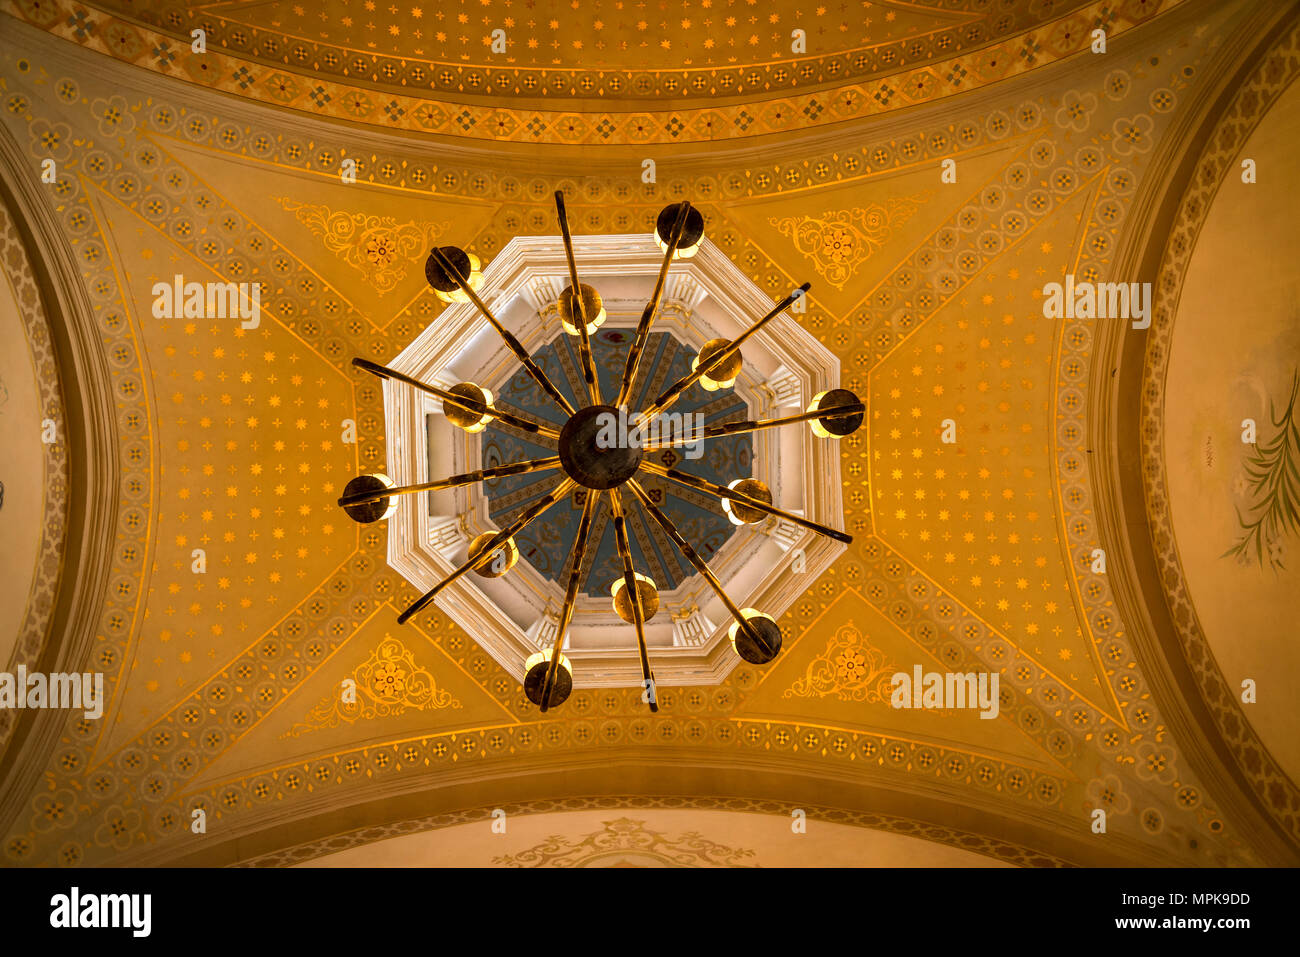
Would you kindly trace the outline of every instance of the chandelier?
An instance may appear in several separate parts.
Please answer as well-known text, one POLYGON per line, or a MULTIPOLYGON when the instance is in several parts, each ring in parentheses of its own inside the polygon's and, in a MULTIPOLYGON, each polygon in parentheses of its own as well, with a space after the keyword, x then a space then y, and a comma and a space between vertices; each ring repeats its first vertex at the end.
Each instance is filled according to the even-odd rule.
POLYGON ((866 408, 852 391, 836 388, 815 395, 805 412, 778 418, 686 427, 660 417, 694 383, 712 392, 732 388, 743 366, 742 344, 807 293, 811 284, 803 283, 737 337, 705 341, 687 372, 638 413, 628 414, 627 405, 673 261, 694 256, 705 236, 704 216, 687 201, 669 205, 656 218, 655 239, 664 256, 653 291, 643 310, 628 351, 617 395, 605 400, 598 384, 590 337, 607 319, 600 292, 579 280, 563 193, 554 196, 571 281, 559 296, 558 313, 564 333, 576 338, 585 389, 576 409, 478 295, 484 279, 479 258, 455 246, 434 247, 426 262, 426 279, 443 303, 472 303, 567 420, 559 431, 495 407, 490 390, 468 381, 443 390, 366 359, 354 358, 352 364, 378 377, 402 382, 441 400, 447 421, 468 433, 480 432, 492 421, 556 442, 559 454, 398 487, 383 473, 362 474, 349 482, 337 502, 351 519, 364 524, 386 519, 396 511, 395 496, 453 488, 526 473, 560 470, 557 485, 498 531, 482 533, 469 542, 466 560, 398 615, 404 624, 435 600, 443 589, 470 571, 484 578, 504 577, 520 558, 515 536, 580 486, 587 491, 573 546, 571 566, 553 645, 530 656, 525 663, 524 694, 544 712, 566 701, 573 689, 573 669, 562 649, 580 589, 585 585, 584 563, 592 521, 601 495, 607 494, 622 575, 610 588, 613 611, 636 630, 645 702, 656 712, 658 703, 643 627, 660 609, 656 582, 634 569, 626 522, 629 507, 641 507, 715 593, 732 618, 728 634, 733 649, 745 662, 769 664, 781 651, 782 631, 774 618, 756 609, 737 607, 707 564, 637 480, 651 475, 717 498, 724 516, 734 525, 757 524, 771 514, 845 544, 853 541, 849 534, 776 507, 767 484, 753 478, 738 479, 725 486, 696 475, 646 460, 645 453, 805 421, 817 437, 833 439, 854 433, 862 423, 866 408))

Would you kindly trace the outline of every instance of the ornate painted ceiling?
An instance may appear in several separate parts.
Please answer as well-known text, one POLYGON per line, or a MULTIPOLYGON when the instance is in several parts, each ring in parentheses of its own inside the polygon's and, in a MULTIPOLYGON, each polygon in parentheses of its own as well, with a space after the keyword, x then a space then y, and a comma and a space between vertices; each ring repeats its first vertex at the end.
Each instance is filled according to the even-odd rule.
POLYGON ((866 863, 1242 866, 1300 862, 1292 641, 1294 523, 1269 525, 1244 561, 1229 555, 1268 498, 1249 478, 1286 431, 1296 367, 1295 290, 1277 271, 1292 260, 1297 5, 1192 1, 755 3, 745 0, 553 2, 144 3, 0 0, 1 326, 16 347, 0 360, 6 554, 0 640, 8 667, 105 674, 105 714, 0 710, 0 847, 6 865, 404 863, 608 865, 866 863), (647 234, 664 204, 687 198, 705 214, 711 243, 773 301, 805 279, 814 285, 801 325, 840 361, 840 381, 869 404, 864 427, 838 444, 847 550, 781 616, 785 650, 765 669, 741 662, 720 683, 661 688, 657 715, 629 688, 579 688, 562 708, 540 715, 509 672, 436 605, 400 627, 395 616, 419 594, 389 563, 386 525, 354 526, 334 504, 350 477, 387 466, 383 389, 349 360, 391 361, 443 311, 422 275, 429 244, 456 243, 489 262, 514 238, 555 234, 554 190, 564 189, 576 234, 647 234), (914 668, 999 673, 1000 715, 891 708, 888 677, 914 668), (1153 325, 1044 317, 1042 286, 1070 274, 1082 281, 1153 282, 1153 325), (262 323, 154 317, 152 286, 173 277, 263 283, 262 323), (1237 438, 1246 416, 1261 428, 1254 452, 1237 438), (493 846, 494 810, 515 823, 493 846), (58 425, 53 443, 30 434, 46 418, 58 425), (357 703, 341 705, 337 688, 355 679, 357 703), (1093 29, 1107 31, 1106 53, 1088 50, 1093 29), (206 30, 207 52, 191 52, 191 29, 206 30), (1256 160, 1257 182, 1241 182, 1242 159, 1256 160))

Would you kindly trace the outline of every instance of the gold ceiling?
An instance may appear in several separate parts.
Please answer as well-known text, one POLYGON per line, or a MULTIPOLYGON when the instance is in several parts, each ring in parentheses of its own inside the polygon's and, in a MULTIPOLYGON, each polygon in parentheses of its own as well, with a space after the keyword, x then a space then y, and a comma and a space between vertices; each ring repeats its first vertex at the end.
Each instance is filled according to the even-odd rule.
MULTIPOLYGON (((433 43, 405 53, 393 45, 413 38, 426 11, 366 0, 351 14, 342 3, 289 5, 257 3, 176 4, 127 2, 84 5, 66 0, 3 0, 2 8, 56 36, 166 76, 311 115, 430 135, 517 143, 619 146, 703 143, 825 126, 922 104, 1023 74, 1078 54, 1093 29, 1105 29, 1112 40, 1180 0, 1148 0, 1013 4, 863 3, 788 9, 771 4, 719 0, 716 14, 700 0, 694 14, 672 17, 667 1, 626 0, 608 21, 590 5, 544 15, 532 4, 475 2, 474 31, 433 31, 433 43), (748 56, 712 54, 704 45, 720 38, 753 50, 748 56), (525 51, 545 34, 552 57, 540 65, 525 51), (492 30, 505 30, 504 53, 492 50, 492 30), (647 33, 655 36, 655 56, 640 47, 647 33), (197 31, 202 31, 203 56, 192 56, 197 31), (681 56, 695 42, 708 57, 681 56), (602 40, 606 30, 626 36, 615 43, 602 40), (309 18, 317 29, 294 33, 309 18)), ((449 9, 430 7, 428 17, 453 18, 449 9)))
POLYGON ((990 5, 894 2, 811 5, 784 2, 759 4, 742 0, 681 0, 651 3, 644 0, 599 0, 587 3, 460 0, 450 3, 385 3, 380 0, 332 0, 314 3, 278 2, 248 3, 239 0, 195 5, 106 2, 96 7, 164 28, 175 11, 197 25, 211 25, 220 45, 237 51, 259 50, 271 60, 277 47, 294 59, 294 42, 308 44, 317 55, 329 49, 428 64, 495 67, 501 64, 534 70, 557 67, 569 72, 608 71, 619 73, 680 70, 690 67, 751 67, 796 58, 789 43, 792 30, 803 29, 816 56, 829 57, 903 45, 901 40, 915 40, 910 59, 920 60, 938 50, 953 51, 1042 21, 1044 14, 992 13, 990 5), (493 32, 504 33, 505 51, 492 50, 493 32))
MULTIPOLYGON (((72 502, 51 494, 40 507, 70 526, 63 562, 36 566, 29 603, 45 644, 18 644, 8 665, 105 672, 108 701, 103 719, 29 712, 4 724, 0 844, 6 864, 297 863, 354 846, 365 862, 412 860, 401 835, 490 824, 492 811, 566 821, 573 862, 603 833, 627 838, 625 862, 655 862, 684 830, 704 830, 725 862, 794 863, 802 851, 733 827, 745 813, 881 832, 860 842, 863 863, 901 861, 908 838, 945 846, 932 860, 960 865, 967 851, 1015 864, 1253 864, 1297 861, 1300 801, 1234 692, 1240 681, 1183 632, 1163 535, 1147 533, 1138 415, 1164 385, 1143 385, 1146 340, 1174 320, 1159 304, 1182 280, 1161 281, 1154 329, 1043 316, 1042 285, 1063 278, 1153 280, 1184 193, 1232 178, 1227 160, 1193 180, 1212 147, 1232 158, 1298 70, 1295 6, 1242 2, 757 4, 748 2, 454 3, 155 3, 0 0, 0 92, 7 268, 42 288, 40 312, 55 332, 68 433, 72 502), (421 269, 429 243, 456 243, 489 261, 515 236, 554 233, 553 190, 564 188, 576 233, 648 232, 662 205, 687 197, 705 213, 710 238, 774 300, 805 279, 814 283, 803 325, 840 359, 843 383, 869 404, 864 428, 839 444, 848 550, 782 617, 786 650, 765 670, 742 663, 720 686, 661 689, 661 711, 648 715, 636 690, 578 690, 562 708, 541 716, 502 668, 436 608, 396 625, 416 591, 387 565, 384 526, 355 527, 333 503, 350 477, 385 466, 382 390, 348 364, 354 355, 387 363, 440 311, 421 269), (920 664, 927 670, 998 671, 1000 716, 890 708, 887 677, 920 664), (153 317, 152 285, 174 277, 265 283, 263 322, 153 317), (357 706, 338 705, 342 679, 358 681, 357 706), (190 52, 190 28, 208 30, 207 53, 190 52), (1109 32, 1108 53, 1086 47, 1098 25, 1109 32), (1109 812, 1107 834, 1091 832, 1093 810, 1109 812), (344 159, 358 162, 357 183, 339 181, 344 159), (41 160, 55 159, 56 182, 40 183, 41 160), (644 157, 656 159, 658 182, 641 181, 644 157), (807 54, 790 51, 794 29, 806 30, 807 54), (490 52, 496 28, 507 31, 507 53, 490 52), (1108 551, 1106 574, 1091 570, 1096 547, 1108 551)), ((1295 203, 1261 172, 1257 200, 1291 210, 1295 203)), ((506 864, 530 860, 529 831, 498 853, 506 864)), ((1265 737, 1287 725, 1270 710, 1265 737)))
MULTIPOLYGON (((424 76, 400 75, 407 85, 448 84, 432 68, 450 66, 536 77, 535 95, 618 92, 633 96, 649 94, 648 78, 734 72, 739 84, 752 84, 761 75, 766 83, 804 85, 882 72, 953 55, 1062 19, 1087 5, 1085 0, 1014 5, 973 2, 861 0, 851 3, 815 4, 745 0, 602 0, 580 3, 551 0, 462 0, 433 4, 351 0, 305 3, 284 2, 138 3, 131 0, 107 0, 92 6, 133 21, 185 36, 192 25, 205 29, 214 45, 240 55, 379 82, 397 83, 399 76, 374 72, 374 64, 397 63, 402 70, 425 67, 424 76), (586 75, 615 85, 601 92, 579 85, 586 75), (553 86, 547 81, 566 74, 575 90, 553 86), (803 47, 794 44, 793 31, 802 31, 803 47)), ((688 81, 682 95, 700 94, 688 81)))

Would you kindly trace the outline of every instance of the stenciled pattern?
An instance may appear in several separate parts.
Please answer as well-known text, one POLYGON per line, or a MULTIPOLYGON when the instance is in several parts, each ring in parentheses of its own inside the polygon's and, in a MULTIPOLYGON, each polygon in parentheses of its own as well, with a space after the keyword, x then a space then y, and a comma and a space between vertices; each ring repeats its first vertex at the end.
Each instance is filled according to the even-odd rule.
POLYGON ((394 217, 332 210, 325 205, 300 202, 287 197, 277 197, 277 201, 321 240, 326 248, 362 274, 365 279, 381 296, 390 291, 407 276, 409 269, 419 270, 429 248, 445 230, 445 225, 410 222, 398 223, 394 217))
POLYGON ((794 680, 790 687, 782 692, 783 697, 822 697, 833 695, 843 700, 858 701, 880 704, 889 701, 892 688, 892 675, 898 671, 897 666, 879 649, 874 646, 854 622, 850 621, 836 631, 824 650, 811 661, 802 675, 794 680))
POLYGON ((341 76, 365 76, 382 88, 430 88, 442 94, 475 93, 561 98, 621 97, 637 100, 726 92, 753 97, 771 91, 894 72, 1000 39, 1056 18, 1057 29, 1067 38, 1080 27, 1063 14, 1087 7, 1082 1, 997 9, 983 3, 948 0, 934 12, 922 4, 884 12, 770 3, 762 10, 729 10, 677 0, 660 5, 657 18, 647 7, 597 1, 583 8, 548 1, 515 12, 513 3, 469 0, 433 5, 350 7, 348 0, 322 0, 312 6, 243 6, 195 9, 190 3, 155 3, 142 10, 128 0, 102 0, 93 6, 124 13, 173 33, 190 22, 207 30, 209 44, 252 59, 341 76), (794 52, 791 28, 804 29, 809 53, 794 52), (504 53, 491 49, 493 29, 503 30, 504 53), (667 37, 650 28, 671 26, 680 28, 667 37), (358 26, 367 31, 364 45, 354 42, 358 26))
POLYGON ((714 867, 738 867, 753 866, 754 851, 748 849, 727 847, 695 833, 685 833, 675 837, 647 828, 644 821, 626 817, 603 822, 603 828, 576 841, 557 835, 518 853, 495 857, 492 863, 514 867, 585 867, 603 859, 624 860, 629 857, 643 866, 714 867))
POLYGON ((772 217, 767 220, 782 234, 792 238, 799 252, 813 260, 820 275, 836 288, 841 288, 856 272, 859 266, 882 248, 896 229, 904 224, 933 193, 928 191, 913 197, 890 199, 884 205, 876 204, 837 211, 830 210, 816 216, 772 217))
MULTIPOLYGON (((401 130, 431 132, 443 130, 458 136, 507 142, 584 144, 708 142, 762 133, 783 132, 906 108, 1021 74, 1087 49, 1089 31, 1102 26, 1114 36, 1177 4, 1180 0, 1099 0, 1046 24, 977 51, 929 63, 874 80, 844 84, 832 90, 763 102, 650 113, 501 108, 482 111, 452 99, 440 100, 411 95, 402 81, 400 62, 363 55, 359 60, 324 51, 318 59, 301 44, 290 53, 291 66, 273 67, 211 48, 201 57, 190 56, 188 19, 177 11, 168 16, 168 27, 187 39, 146 28, 68 0, 3 0, 0 9, 55 35, 138 66, 224 92, 309 113, 401 130), (328 78, 323 73, 347 73, 350 66, 370 80, 396 82, 396 88, 380 91, 328 78), (308 77, 294 69, 308 63, 320 73, 308 77)), ((484 71, 415 67, 418 86, 428 86, 431 76, 460 93, 517 95, 534 90, 526 78, 506 77, 491 83, 484 71)), ((680 90, 728 96, 753 86, 779 84, 798 74, 779 65, 742 83, 697 72, 674 83, 669 95, 680 90)), ((643 85, 644 95, 658 96, 653 81, 643 85)), ((598 87, 594 82, 582 91, 591 95, 598 87)), ((882 54, 885 66, 897 61, 882 54)))
POLYGON ((411 651, 398 639, 386 636, 376 649, 351 673, 351 687, 340 687, 337 692, 327 695, 306 717, 287 732, 287 736, 299 736, 313 731, 403 714, 410 710, 422 711, 461 707, 461 703, 439 686, 431 673, 417 664, 411 651))

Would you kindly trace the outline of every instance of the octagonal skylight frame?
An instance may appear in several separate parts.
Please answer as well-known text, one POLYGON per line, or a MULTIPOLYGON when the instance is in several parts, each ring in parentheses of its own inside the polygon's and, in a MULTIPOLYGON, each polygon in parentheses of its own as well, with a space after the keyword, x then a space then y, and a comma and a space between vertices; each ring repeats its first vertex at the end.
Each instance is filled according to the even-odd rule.
MULTIPOLYGON (((436 604, 518 681, 527 656, 552 644, 564 589, 522 561, 502 579, 463 576, 438 595, 436 604)), ((772 516, 761 524, 740 527, 708 563, 738 607, 755 607, 778 619, 844 550, 843 544, 772 516)), ((654 332, 669 332, 694 350, 714 337, 733 338, 772 308, 774 300, 760 290, 707 238, 694 257, 673 262, 654 332)), ((388 564, 423 593, 463 561, 470 538, 498 527, 488 518, 485 490, 478 484, 434 494, 401 496, 389 521, 388 564)), ((691 575, 671 591, 662 591, 660 612, 645 627, 657 683, 663 686, 719 684, 739 661, 727 639, 728 613, 699 575, 691 575)), ((745 344, 745 368, 734 386, 752 418, 769 418, 804 410, 813 395, 839 386, 839 360, 790 315, 782 313, 745 344)), ((515 237, 485 269, 481 297, 531 354, 563 334, 555 305, 569 275, 560 237, 515 237)), ((384 380, 386 472, 399 486, 481 467, 482 436, 451 427, 441 416, 441 402, 403 383, 384 380)), ((471 302, 447 306, 389 365, 419 380, 444 387, 471 380, 495 390, 519 365, 471 302)), ((815 438, 806 425, 754 432, 754 476, 769 484, 776 505, 824 524, 843 527, 838 443, 815 438)), ((663 260, 651 234, 576 236, 573 243, 583 280, 601 291, 609 317, 604 328, 634 328, 663 260)), ((640 687, 642 678, 634 628, 615 616, 608 600, 582 594, 563 647, 574 668, 574 687, 640 687)))

